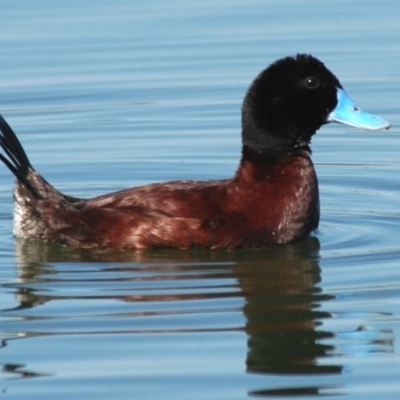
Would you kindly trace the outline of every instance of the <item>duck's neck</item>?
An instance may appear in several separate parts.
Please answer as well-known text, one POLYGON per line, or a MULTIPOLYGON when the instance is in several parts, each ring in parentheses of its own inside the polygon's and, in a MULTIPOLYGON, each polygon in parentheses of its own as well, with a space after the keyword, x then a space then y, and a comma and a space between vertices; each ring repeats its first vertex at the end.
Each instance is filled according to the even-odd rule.
POLYGON ((284 148, 278 149, 277 148, 269 149, 254 148, 250 147, 245 144, 242 147, 242 153, 241 164, 245 162, 252 162, 258 164, 263 164, 268 165, 279 164, 281 160, 291 156, 298 156, 310 158, 312 152, 308 144, 309 143, 303 143, 297 147, 288 149, 284 148))
POLYGON ((256 158, 261 158, 265 161, 278 159, 284 155, 290 153, 300 152, 305 150, 311 154, 309 145, 312 137, 318 128, 313 125, 309 126, 294 124, 281 118, 265 116, 266 120, 263 125, 256 123, 257 120, 249 109, 251 107, 243 107, 242 122, 242 134, 243 152, 248 151, 257 154, 256 158))
POLYGON ((270 186, 272 181, 279 185, 285 186, 286 188, 311 184, 311 186, 317 185, 317 180, 313 164, 311 158, 311 153, 308 149, 304 149, 288 152, 278 154, 275 152, 271 154, 264 152, 260 153, 243 145, 240 163, 234 177, 234 181, 244 185, 264 182, 270 186))

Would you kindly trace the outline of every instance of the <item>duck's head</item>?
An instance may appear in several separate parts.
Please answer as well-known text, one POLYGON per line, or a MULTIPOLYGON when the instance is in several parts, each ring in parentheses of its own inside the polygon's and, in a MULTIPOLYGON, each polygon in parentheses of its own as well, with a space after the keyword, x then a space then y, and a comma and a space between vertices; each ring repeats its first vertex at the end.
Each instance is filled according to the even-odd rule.
POLYGON ((369 130, 377 130, 390 128, 390 123, 378 117, 361 110, 347 95, 336 76, 329 71, 322 62, 310 55, 299 54, 294 57, 286 57, 275 62, 259 74, 250 86, 244 99, 242 110, 242 138, 244 147, 265 155, 275 156, 285 152, 289 152, 308 147, 312 136, 322 125, 331 122, 338 122, 369 130))

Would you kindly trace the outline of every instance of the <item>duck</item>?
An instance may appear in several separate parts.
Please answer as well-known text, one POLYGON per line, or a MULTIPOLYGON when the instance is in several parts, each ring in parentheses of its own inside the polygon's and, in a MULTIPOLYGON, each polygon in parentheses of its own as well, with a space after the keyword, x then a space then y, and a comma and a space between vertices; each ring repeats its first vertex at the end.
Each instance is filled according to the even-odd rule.
POLYGON ((318 129, 325 124, 334 122, 372 131, 390 128, 390 122, 363 110, 350 99, 338 79, 320 60, 309 54, 297 54, 276 60, 256 76, 245 94, 241 110, 242 118, 241 130, 242 146, 240 161, 232 178, 217 180, 181 180, 149 184, 122 190, 87 199, 74 197, 60 192, 34 169, 15 133, 0 114, 0 159, 15 176, 13 234, 18 238, 54 242, 81 249, 127 249, 136 250, 156 248, 188 249, 192 248, 213 249, 261 248, 298 241, 308 236, 318 228, 320 216, 320 205, 317 175, 311 158, 311 139, 318 129))

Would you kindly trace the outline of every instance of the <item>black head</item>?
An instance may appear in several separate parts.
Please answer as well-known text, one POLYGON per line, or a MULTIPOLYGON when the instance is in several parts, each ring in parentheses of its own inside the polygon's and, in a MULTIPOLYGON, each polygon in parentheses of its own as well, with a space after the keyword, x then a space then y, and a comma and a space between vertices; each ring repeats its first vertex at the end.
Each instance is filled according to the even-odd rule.
POLYGON ((294 57, 288 57, 278 60, 258 75, 249 88, 243 103, 242 114, 242 133, 243 145, 261 154, 273 156, 285 152, 307 147, 313 134, 326 122, 329 114, 335 107, 337 103, 337 89, 342 87, 337 78, 318 60, 310 55, 299 54, 294 57))

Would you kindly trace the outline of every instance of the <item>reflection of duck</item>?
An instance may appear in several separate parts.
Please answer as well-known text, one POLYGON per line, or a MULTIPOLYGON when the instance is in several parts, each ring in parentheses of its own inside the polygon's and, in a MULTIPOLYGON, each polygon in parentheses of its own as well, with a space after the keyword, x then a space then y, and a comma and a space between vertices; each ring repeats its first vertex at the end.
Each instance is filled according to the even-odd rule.
POLYGON ((315 285, 320 282, 319 255, 319 242, 315 237, 308 240, 288 246, 274 248, 275 252, 264 261, 249 266, 251 271, 234 269, 245 296, 245 302, 244 311, 246 319, 246 330, 249 336, 248 343, 247 368, 249 372, 260 373, 336 373, 341 371, 341 365, 318 365, 316 360, 320 357, 326 356, 328 352, 333 350, 333 346, 321 344, 321 339, 333 337, 333 333, 316 330, 319 324, 318 320, 330 318, 330 314, 318 311, 315 307, 315 302, 328 301, 334 297, 319 292, 315 285))
POLYGON ((390 127, 386 121, 363 112, 350 101, 337 78, 318 60, 307 54, 279 60, 262 72, 251 85, 245 97, 242 110, 242 132, 243 146, 242 157, 238 170, 232 179, 217 181, 180 181, 156 184, 129 189, 88 200, 74 198, 60 193, 41 177, 32 167, 16 136, 4 119, 0 117, 0 143, 5 153, 0 158, 18 179, 15 192, 14 233, 19 237, 61 241, 82 248, 126 248, 171 247, 186 248, 193 247, 216 248, 255 247, 291 242, 305 236, 318 226, 319 216, 318 184, 311 158, 309 145, 312 136, 323 124, 333 121, 373 130, 390 127))
MULTIPOLYGON (((138 252, 113 250, 101 253, 94 253, 39 241, 17 240, 18 284, 15 289, 20 306, 15 310, 18 320, 14 328, 21 327, 19 337, 59 334, 60 339, 67 334, 82 334, 89 338, 91 334, 105 334, 142 335, 159 350, 166 333, 185 341, 183 348, 190 348, 191 340, 195 340, 195 347, 209 342, 211 332, 213 345, 217 347, 210 355, 230 353, 229 345, 246 347, 244 332, 247 336, 247 355, 238 363, 247 365, 247 372, 261 374, 261 385, 248 391, 255 395, 331 393, 339 388, 332 386, 331 377, 318 376, 316 386, 281 387, 275 374, 308 374, 311 380, 314 375, 341 373, 345 357, 364 357, 373 352, 394 352, 393 333, 373 324, 344 331, 349 325, 341 325, 342 314, 337 320, 329 312, 336 299, 320 289, 319 240, 314 237, 284 246, 275 246, 266 250, 233 252, 196 250, 181 251, 166 249, 138 252), (335 334, 325 326, 339 326, 340 332, 335 334), (349 337, 354 338, 354 346, 349 350, 349 337), (232 331, 235 339, 230 343, 232 331), (40 308, 31 312, 30 307, 40 308), (47 309, 44 303, 51 303, 47 309)), ((10 310, 7 317, 12 319, 14 310, 10 310)), ((300 385, 295 377, 294 385, 300 385)), ((144 357, 154 356, 146 353, 144 357)))
MULTIPOLYGON (((72 263, 82 261, 107 265, 107 271, 120 282, 131 282, 130 289, 120 294, 119 289, 115 293, 115 300, 135 304, 135 314, 131 316, 133 325, 140 329, 140 323, 134 319, 144 315, 145 304, 165 304, 158 310, 151 306, 153 320, 158 315, 165 320, 162 310, 166 308, 168 314, 175 315, 169 304, 181 303, 176 311, 177 315, 183 310, 190 315, 191 302, 198 300, 208 300, 204 304, 215 301, 218 309, 219 299, 244 297, 243 311, 245 319, 244 329, 248 336, 247 368, 249 372, 265 373, 270 372, 315 372, 339 372, 341 367, 322 367, 317 365, 316 358, 325 356, 333 348, 319 343, 320 339, 333 336, 330 332, 316 331, 317 319, 331 318, 329 314, 318 312, 314 307, 316 302, 329 301, 332 297, 320 293, 314 286, 320 282, 319 257, 319 242, 316 237, 284 246, 276 246, 264 251, 217 252, 164 250, 140 252, 109 252, 96 254, 38 241, 16 240, 17 257, 19 264, 19 294, 20 308, 35 307, 52 300, 52 290, 39 291, 29 290, 29 282, 40 282, 42 273, 49 273, 48 266, 43 271, 43 263, 66 260, 72 263), (216 290, 221 279, 226 285, 216 290), (114 263, 117 256, 122 263, 114 263), (233 278, 239 285, 231 284, 233 278), (185 282, 189 290, 185 289, 185 282)), ((167 326, 163 323, 161 330, 184 331, 185 326, 167 326)), ((57 281, 57 270, 51 273, 57 287, 62 287, 62 281, 57 281)), ((192 312, 197 314, 202 310, 196 307, 192 312)), ((115 282, 108 283, 115 288, 115 282)), ((79 282, 79 274, 74 278, 79 282)), ((54 293, 57 299, 60 294, 54 293)), ((232 329, 228 326, 221 329, 232 329)))

